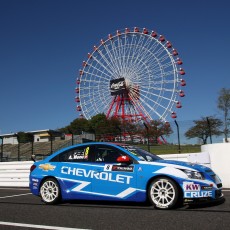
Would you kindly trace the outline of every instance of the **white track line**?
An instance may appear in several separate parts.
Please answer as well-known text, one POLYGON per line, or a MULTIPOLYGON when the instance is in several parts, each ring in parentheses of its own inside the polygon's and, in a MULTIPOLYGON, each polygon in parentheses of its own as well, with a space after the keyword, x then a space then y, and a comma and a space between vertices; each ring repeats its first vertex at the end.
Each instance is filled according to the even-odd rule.
POLYGON ((1 222, 0 220, 0 225, 14 226, 21 227, 34 228, 45 229, 60 230, 75 230, 73 229, 78 230, 86 230, 88 229, 72 228, 61 227, 53 226, 39 225, 27 224, 19 223, 5 222, 1 222))
POLYGON ((25 188, 11 187, 0 187, 0 190, 31 190, 29 188, 25 188))
POLYGON ((10 198, 13 197, 23 196, 27 195, 31 195, 33 193, 26 193, 24 194, 20 194, 8 196, 0 197, 0 199, 10 198))

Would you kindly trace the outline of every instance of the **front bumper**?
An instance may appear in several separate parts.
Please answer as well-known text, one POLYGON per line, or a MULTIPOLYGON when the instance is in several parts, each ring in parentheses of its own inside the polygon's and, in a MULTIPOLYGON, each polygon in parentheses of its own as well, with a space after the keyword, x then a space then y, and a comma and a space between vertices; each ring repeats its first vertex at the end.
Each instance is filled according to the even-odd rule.
POLYGON ((210 197, 194 198, 184 198, 184 204, 191 205, 216 205, 221 204, 225 202, 225 198, 224 195, 221 190, 216 190, 215 193, 215 198, 210 197))

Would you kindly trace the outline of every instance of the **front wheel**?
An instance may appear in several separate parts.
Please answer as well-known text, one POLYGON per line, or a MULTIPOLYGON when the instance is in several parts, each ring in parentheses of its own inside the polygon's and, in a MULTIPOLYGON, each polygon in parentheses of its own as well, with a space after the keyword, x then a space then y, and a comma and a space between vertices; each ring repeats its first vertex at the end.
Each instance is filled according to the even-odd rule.
POLYGON ((42 184, 40 188, 40 194, 43 201, 47 204, 55 204, 59 202, 61 198, 61 195, 59 186, 58 181, 52 178, 47 178, 42 184))
POLYGON ((179 191, 176 183, 172 180, 166 177, 159 177, 161 178, 157 178, 151 182, 151 183, 148 190, 148 194, 150 202, 152 203, 155 208, 160 209, 171 209, 176 207, 178 203, 180 198, 179 195, 179 191))

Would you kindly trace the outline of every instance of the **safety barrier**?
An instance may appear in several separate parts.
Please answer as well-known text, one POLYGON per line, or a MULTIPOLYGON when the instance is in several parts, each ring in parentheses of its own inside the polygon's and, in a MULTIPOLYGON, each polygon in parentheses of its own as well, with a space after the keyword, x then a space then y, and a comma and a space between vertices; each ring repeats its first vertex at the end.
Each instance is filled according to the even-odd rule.
POLYGON ((29 176, 30 168, 33 163, 32 161, 26 161, 20 162, 16 161, 18 162, 1 162, 0 165, 0 186, 13 187, 28 187, 29 185, 29 176))

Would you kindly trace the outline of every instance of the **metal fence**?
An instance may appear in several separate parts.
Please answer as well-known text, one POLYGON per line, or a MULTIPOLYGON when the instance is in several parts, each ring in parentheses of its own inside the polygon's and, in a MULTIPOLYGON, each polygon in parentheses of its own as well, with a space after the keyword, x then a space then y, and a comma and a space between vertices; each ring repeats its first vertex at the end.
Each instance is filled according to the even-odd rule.
MULTIPOLYGON (((194 122, 192 120, 188 121, 175 121, 169 123, 174 133, 164 137, 165 142, 156 144, 149 141, 146 138, 141 140, 137 138, 135 139, 129 138, 126 134, 125 138, 122 133, 114 135, 106 133, 98 135, 77 135, 68 140, 60 140, 51 142, 33 143, 20 143, 19 145, 15 144, 7 144, 2 146, 0 154, 0 161, 27 161, 31 160, 31 156, 32 154, 36 155, 42 159, 53 152, 57 150, 71 145, 88 141, 112 141, 123 142, 129 144, 138 145, 145 149, 150 151, 151 153, 160 154, 188 153, 193 153, 200 152, 202 143, 198 138, 188 139, 184 136, 187 130, 194 126, 194 122)), ((208 141, 209 144, 211 139, 213 143, 222 143, 224 138, 223 136, 217 136, 219 137, 212 136, 208 141)))

